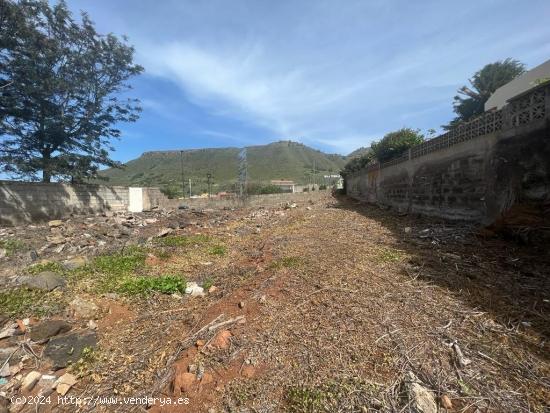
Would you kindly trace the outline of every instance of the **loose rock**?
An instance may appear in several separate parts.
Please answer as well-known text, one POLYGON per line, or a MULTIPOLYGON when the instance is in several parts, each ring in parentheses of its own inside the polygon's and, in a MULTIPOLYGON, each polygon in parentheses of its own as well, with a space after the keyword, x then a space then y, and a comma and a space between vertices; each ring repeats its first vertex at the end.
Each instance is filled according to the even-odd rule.
POLYGON ((70 270, 73 270, 85 266, 88 262, 87 258, 82 256, 80 256, 65 261, 64 260, 63 265, 66 269, 70 270))
POLYGON ((77 383, 77 378, 73 375, 69 373, 66 373, 60 377, 59 378, 55 384, 56 392, 62 396, 63 396, 68 392, 73 385, 77 383))
POLYGON ((4 366, 1 368, 0 369, 0 377, 8 377, 12 375, 11 370, 9 363, 3 362, 5 363, 0 363, 0 366, 4 366))
POLYGON ((39 342, 50 338, 57 335, 65 333, 71 330, 71 325, 63 320, 47 320, 33 327, 32 328, 29 335, 32 341, 39 342))
POLYGON ((99 312, 99 308, 94 302, 86 300, 80 297, 76 297, 69 305, 70 310, 74 316, 78 318, 89 319, 93 319, 97 316, 99 312))
POLYGON ((411 372, 409 370, 404 379, 404 385, 410 404, 411 410, 416 413, 437 413, 438 410, 434 395, 430 390, 423 386, 422 382, 411 372))
POLYGON ((18 324, 16 323, 6 326, 1 332, 0 330, 0 339, 11 337, 17 334, 18 324))
POLYGON ((230 339, 232 335, 232 333, 228 330, 222 330, 214 337, 210 345, 215 348, 221 349, 225 349, 229 348, 230 344, 230 339))
POLYGON ((41 376, 41 373, 36 371, 32 371, 26 375, 21 384, 21 390, 25 392, 30 392, 34 387, 39 380, 41 376))
POLYGON ((21 284, 28 287, 33 289, 37 289, 47 291, 52 291, 57 288, 63 288, 66 286, 66 282, 64 278, 60 275, 50 271, 45 271, 40 273, 35 276, 25 276, 20 279, 21 284))
POLYGON ((52 367, 55 369, 65 368, 69 363, 73 363, 79 360, 85 348, 95 348, 97 344, 97 338, 96 333, 88 330, 83 333, 78 332, 70 333, 52 338, 48 343, 44 350, 44 356, 52 362, 52 367))
POLYGON ((189 282, 186 287, 185 292, 186 294, 190 294, 192 296, 204 296, 204 289, 201 287, 195 282, 189 282))
POLYGON ((157 237, 163 237, 173 232, 173 229, 169 228, 163 228, 158 232, 157 237))
POLYGON ((52 220, 48 222, 48 226, 51 228, 55 228, 59 227, 63 225, 63 221, 61 220, 52 220))
POLYGON ((453 406, 451 400, 448 395, 445 394, 441 396, 441 405, 446 409, 452 409, 453 406))

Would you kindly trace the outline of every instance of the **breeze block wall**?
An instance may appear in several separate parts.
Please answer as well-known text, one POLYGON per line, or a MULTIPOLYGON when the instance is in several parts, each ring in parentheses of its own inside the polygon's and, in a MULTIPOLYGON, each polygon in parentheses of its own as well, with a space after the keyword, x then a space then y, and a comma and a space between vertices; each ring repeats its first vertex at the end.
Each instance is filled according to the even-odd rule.
POLYGON ((75 185, 60 183, 48 183, 5 181, 0 181, 0 225, 15 225, 64 218, 72 214, 86 214, 102 212, 107 210, 116 211, 126 211, 128 204, 128 188, 117 186, 110 187, 99 185, 75 185))
POLYGON ((346 192, 350 196, 363 201, 390 206, 402 211, 417 213, 450 219, 471 221, 490 224, 505 216, 518 205, 527 206, 537 213, 543 221, 547 221, 550 202, 550 85, 543 85, 514 98, 500 111, 488 112, 450 132, 412 148, 402 156, 387 163, 372 165, 346 177, 346 192))

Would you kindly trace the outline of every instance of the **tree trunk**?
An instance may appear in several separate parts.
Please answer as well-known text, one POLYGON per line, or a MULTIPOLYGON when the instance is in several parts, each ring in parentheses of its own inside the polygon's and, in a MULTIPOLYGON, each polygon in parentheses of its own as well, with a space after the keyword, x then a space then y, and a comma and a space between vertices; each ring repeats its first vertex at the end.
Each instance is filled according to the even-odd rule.
POLYGON ((44 148, 42 151, 42 169, 43 173, 42 182, 49 183, 51 182, 51 152, 48 148, 44 148))
POLYGON ((51 174, 45 169, 44 168, 43 173, 42 182, 49 183, 51 182, 51 174))

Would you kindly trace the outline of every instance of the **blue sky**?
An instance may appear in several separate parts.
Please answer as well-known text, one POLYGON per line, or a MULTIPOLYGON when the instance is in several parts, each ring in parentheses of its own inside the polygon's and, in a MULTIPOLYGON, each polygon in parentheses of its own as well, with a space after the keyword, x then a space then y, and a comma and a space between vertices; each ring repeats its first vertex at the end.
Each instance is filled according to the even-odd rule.
POLYGON ((452 98, 459 87, 484 64, 510 57, 517 58, 531 68, 550 58, 550 0, 400 1, 306 0, 280 1, 84 0, 67 0, 72 11, 86 10, 101 33, 126 34, 136 49, 136 61, 145 66, 145 73, 133 81, 135 97, 141 98, 144 111, 138 123, 120 125, 123 133, 113 157, 124 162, 150 150, 256 145, 282 139, 296 140, 324 151, 346 154, 379 138, 389 131, 405 126, 423 129, 436 128, 452 118, 452 98))

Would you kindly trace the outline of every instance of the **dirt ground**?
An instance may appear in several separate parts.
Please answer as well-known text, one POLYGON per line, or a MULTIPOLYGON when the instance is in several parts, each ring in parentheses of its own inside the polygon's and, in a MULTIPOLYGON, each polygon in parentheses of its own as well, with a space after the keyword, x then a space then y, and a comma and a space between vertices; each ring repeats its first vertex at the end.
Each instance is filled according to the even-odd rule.
POLYGON ((161 258, 148 255, 146 274, 180 273, 190 281, 209 282, 215 287, 203 297, 156 294, 135 298, 86 292, 104 311, 97 321, 98 357, 86 364, 85 372, 67 395, 95 400, 81 405, 19 406, 16 411, 89 411, 220 412, 415 412, 411 398, 404 389, 404 378, 411 371, 435 398, 439 412, 550 412, 550 371, 548 338, 550 334, 550 253, 547 246, 519 245, 492 232, 466 225, 398 214, 327 194, 323 199, 286 208, 258 208, 207 214, 202 220, 217 219, 218 224, 175 229, 175 235, 208 235, 224 248, 211 255, 198 244, 176 246, 161 258), (140 406, 119 401, 124 397, 144 396, 186 400, 189 404, 140 406), (115 405, 97 397, 118 397, 115 405))

